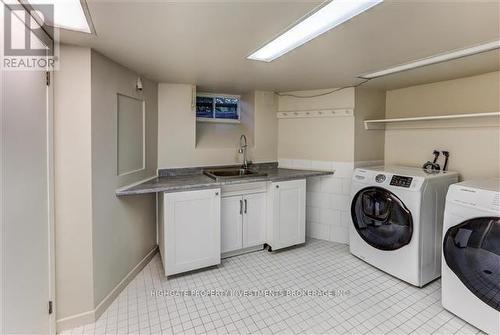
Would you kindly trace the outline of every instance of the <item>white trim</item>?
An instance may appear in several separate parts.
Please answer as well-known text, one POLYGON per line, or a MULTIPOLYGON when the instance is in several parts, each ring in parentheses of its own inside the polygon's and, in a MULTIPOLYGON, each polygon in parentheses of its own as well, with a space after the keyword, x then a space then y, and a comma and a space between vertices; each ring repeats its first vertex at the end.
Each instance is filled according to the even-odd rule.
POLYGON ((313 110, 291 111, 280 111, 276 114, 278 119, 296 118, 313 118, 336 117, 348 117, 354 115, 354 110, 347 108, 340 109, 325 109, 313 110))
POLYGON ((115 190, 115 192, 117 192, 122 191, 131 187, 133 187, 143 183, 154 179, 158 177, 157 175, 153 175, 155 176, 148 177, 139 181, 123 186, 115 190))
POLYGON ((47 88, 47 115, 46 119, 47 125, 47 193, 48 219, 48 234, 49 252, 48 256, 49 260, 49 295, 48 300, 52 302, 53 309, 51 314, 49 316, 49 334, 56 334, 56 282, 55 266, 56 262, 55 249, 55 202, 54 193, 55 183, 54 160, 54 85, 54 72, 50 70, 50 84, 47 88))
POLYGON ((462 114, 446 115, 432 116, 416 117, 400 118, 386 119, 368 120, 364 120, 365 130, 378 129, 385 129, 385 124, 392 123, 401 122, 424 121, 442 120, 451 119, 477 118, 484 117, 491 117, 500 116, 500 112, 491 112, 487 113, 480 113, 462 114))
POLYGON ((197 117, 196 120, 197 122, 208 123, 216 123, 235 124, 239 124, 242 122, 238 119, 227 119, 213 118, 209 118, 197 117))
MULTIPOLYGON (((6 161, 5 156, 5 151, 4 147, 5 143, 4 120, 5 115, 4 82, 4 72, 0 70, 0 131, 0 156, 1 160, 0 165, 0 187, 0 334, 6 334, 5 323, 5 298, 4 294, 5 290, 5 272, 4 268, 5 260, 5 245, 4 241, 5 235, 5 225, 6 221, 5 219, 4 202, 5 196, 3 187, 5 178, 4 174, 5 168, 4 166, 6 161)), ((3 5, 0 3, 0 15, 3 15, 3 5)), ((3 46, 3 40, 0 41, 3 46)))
POLYGON ((123 290, 150 261, 158 251, 158 244, 131 270, 94 309, 86 312, 74 315, 57 320, 57 331, 59 332, 90 323, 95 322, 113 302, 123 290))

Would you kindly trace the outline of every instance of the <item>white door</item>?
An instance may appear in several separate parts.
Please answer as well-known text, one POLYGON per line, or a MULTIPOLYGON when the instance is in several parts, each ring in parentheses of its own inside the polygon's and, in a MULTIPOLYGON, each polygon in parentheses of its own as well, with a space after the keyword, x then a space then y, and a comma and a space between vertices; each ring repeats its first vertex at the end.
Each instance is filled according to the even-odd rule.
POLYGON ((234 196, 232 197, 224 197, 221 201, 221 252, 224 253, 240 249, 242 248, 242 227, 243 205, 243 198, 240 196, 234 196))
POLYGON ((244 212, 243 219, 243 248, 260 245, 266 243, 266 212, 267 204, 266 193, 258 193, 244 196, 243 211, 244 212))
POLYGON ((164 194, 164 236, 166 255, 166 266, 165 270, 166 276, 214 265, 220 264, 220 189, 203 190, 164 194))
POLYGON ((54 332, 52 320, 54 315, 49 315, 48 305, 52 298, 51 246, 52 240, 50 200, 49 167, 49 145, 50 135, 48 126, 51 119, 48 108, 48 97, 49 91, 46 85, 45 72, 35 71, 9 72, 2 73, 3 86, 2 139, 2 206, 4 234, 3 239, 3 273, 5 333, 46 334, 54 332))
POLYGON ((1 256, 0 265, 0 298, 2 306, 0 312, 0 334, 55 334, 55 312, 49 313, 49 302, 54 300, 53 234, 52 205, 52 87, 47 85, 45 71, 25 70, 23 71, 0 71, 0 102, 1 110, 0 121, 1 135, 0 152, 2 159, 0 171, 1 179, 0 209, 2 229, 0 239, 1 256))
POLYGON ((272 246, 274 250, 306 242, 305 241, 305 195, 306 189, 305 180, 294 180, 272 184, 273 196, 273 244, 272 246))

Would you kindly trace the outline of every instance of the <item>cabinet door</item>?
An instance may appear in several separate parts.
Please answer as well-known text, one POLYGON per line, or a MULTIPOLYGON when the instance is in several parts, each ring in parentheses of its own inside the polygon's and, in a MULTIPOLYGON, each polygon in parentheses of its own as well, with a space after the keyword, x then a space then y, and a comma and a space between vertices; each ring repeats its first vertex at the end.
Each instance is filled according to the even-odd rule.
POLYGON ((242 226, 243 204, 243 198, 240 196, 234 196, 232 197, 226 197, 221 199, 221 252, 223 253, 237 250, 242 248, 242 226))
POLYGON ((243 220, 243 248, 260 245, 266 243, 266 210, 267 206, 266 199, 266 193, 258 193, 244 196, 243 213, 244 211, 243 220))
POLYGON ((166 253, 165 262, 165 275, 170 275, 214 265, 220 264, 220 188, 207 190, 192 191, 164 194, 164 240, 166 253))
POLYGON ((271 187, 272 191, 273 216, 272 231, 272 246, 274 250, 306 242, 305 241, 305 199, 306 185, 305 180, 294 180, 284 182, 272 183, 271 187))

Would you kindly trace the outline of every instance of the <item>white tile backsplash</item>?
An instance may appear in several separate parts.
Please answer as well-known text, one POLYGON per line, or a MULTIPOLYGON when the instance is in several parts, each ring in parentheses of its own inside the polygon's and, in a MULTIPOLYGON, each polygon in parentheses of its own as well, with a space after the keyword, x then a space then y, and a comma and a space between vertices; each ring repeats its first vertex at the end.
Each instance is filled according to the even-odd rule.
POLYGON ((340 223, 340 212, 339 210, 335 210, 328 208, 320 208, 320 223, 322 224, 331 225, 331 224, 336 222, 340 223))
POLYGON ((350 194, 351 186, 351 179, 349 178, 343 178, 342 183, 342 194, 350 194))
POLYGON ((330 227, 330 233, 329 240, 333 242, 346 243, 348 243, 349 239, 349 229, 341 226, 334 225, 330 227))
POLYGON ((306 206, 306 220, 309 222, 320 222, 320 209, 321 208, 317 207, 306 206))
POLYGON ((306 233, 308 237, 310 237, 325 240, 329 240, 330 232, 330 226, 325 224, 310 222, 308 222, 306 229, 306 233))
POLYGON ((293 160, 289 159, 279 159, 278 162, 280 168, 293 168, 293 160))
POLYGON ((349 209, 350 203, 350 197, 349 195, 339 194, 330 194, 330 208, 337 210, 341 210, 345 211, 349 209))
POLYGON ((296 169, 300 169, 311 170, 312 168, 312 161, 308 160, 293 160, 292 165, 293 168, 296 169))
POLYGON ((334 174, 330 176, 314 177, 307 180, 307 198, 306 219, 307 223, 306 232, 307 236, 315 238, 343 243, 348 243, 348 231, 350 220, 349 208, 350 206, 350 184, 354 166, 354 162, 317 161, 307 160, 279 159, 279 166, 283 168, 308 169, 327 171, 334 171, 334 174))
POLYGON ((348 238, 349 228, 351 224, 350 207, 350 194, 352 173, 355 167, 377 165, 383 165, 383 161, 349 162, 303 160, 279 158, 279 167, 297 169, 307 169, 327 171, 334 171, 334 175, 310 178, 307 181, 307 198, 306 219, 307 223, 306 232, 307 236, 320 239, 343 243, 348 243, 348 238))
POLYGON ((333 176, 324 176, 326 177, 321 177, 321 188, 320 192, 332 194, 342 194, 342 184, 343 180, 344 179, 333 176))
POLYGON ((315 170, 328 171, 332 171, 333 169, 333 162, 327 161, 311 161, 311 168, 315 170))
POLYGON ((321 192, 322 183, 321 181, 321 177, 313 177, 307 179, 307 190, 310 192, 321 192))
POLYGON ((335 177, 347 178, 351 178, 353 171, 354 167, 354 163, 352 162, 332 162, 333 168, 335 172, 335 177))

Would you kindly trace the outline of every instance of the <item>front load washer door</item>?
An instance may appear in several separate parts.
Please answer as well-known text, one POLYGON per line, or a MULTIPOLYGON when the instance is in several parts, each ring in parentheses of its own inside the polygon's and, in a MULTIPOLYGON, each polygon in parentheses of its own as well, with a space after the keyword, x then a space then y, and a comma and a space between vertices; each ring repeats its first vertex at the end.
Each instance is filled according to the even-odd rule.
POLYGON ((443 240, 443 248, 445 260, 447 265, 470 291, 485 303, 500 312, 500 217, 480 217, 470 219, 448 229, 443 240))
POLYGON ((383 188, 377 187, 368 187, 361 190, 354 196, 351 206, 351 214, 354 226, 362 239, 373 247, 382 250, 396 250, 410 243, 413 231, 413 225, 412 216, 410 212, 403 202, 393 193, 383 188))

